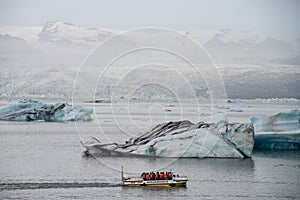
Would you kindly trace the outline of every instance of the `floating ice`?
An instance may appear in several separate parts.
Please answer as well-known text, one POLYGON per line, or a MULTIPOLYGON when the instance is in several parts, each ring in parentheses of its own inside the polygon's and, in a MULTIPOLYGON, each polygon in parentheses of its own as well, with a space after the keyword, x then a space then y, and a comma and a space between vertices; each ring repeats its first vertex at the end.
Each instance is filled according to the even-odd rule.
POLYGON ((84 108, 80 106, 71 106, 64 102, 60 103, 52 104, 46 104, 38 101, 32 100, 25 100, 15 104, 9 105, 5 107, 0 109, 0 120, 19 121, 39 121, 37 120, 52 122, 76 121, 87 121, 91 120, 92 110, 84 108))
POLYGON ((300 149, 300 110, 295 109, 288 112, 282 112, 272 116, 266 117, 252 117, 251 120, 254 125, 255 133, 255 147, 253 148, 260 149, 300 149))
POLYGON ((194 124, 189 121, 179 121, 160 124, 155 127, 150 131, 132 138, 124 144, 111 143, 107 144, 103 144, 97 139, 93 137, 93 139, 83 143, 87 150, 86 153, 96 155, 137 155, 167 157, 196 157, 200 158, 205 157, 234 158, 240 158, 251 157, 254 143, 254 130, 252 124, 222 124, 210 123, 210 124, 201 122, 194 124))
POLYGON ((229 110, 232 112, 241 112, 245 111, 241 108, 234 108, 229 110))

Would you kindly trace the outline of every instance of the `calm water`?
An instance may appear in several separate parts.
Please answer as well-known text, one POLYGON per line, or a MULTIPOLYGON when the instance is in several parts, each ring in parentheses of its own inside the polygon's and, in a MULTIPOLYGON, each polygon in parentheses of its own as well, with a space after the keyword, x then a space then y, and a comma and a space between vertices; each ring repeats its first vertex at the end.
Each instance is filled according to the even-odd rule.
MULTIPOLYGON (((0 146, 1 150, 0 173, 0 199, 171 199, 180 199, 184 198, 189 199, 294 199, 300 198, 300 151, 269 151, 255 152, 253 158, 241 160, 235 159, 171 159, 137 158, 109 157, 95 158, 82 156, 83 149, 73 123, 15 122, 0 122, 0 146), (173 170, 189 177, 187 188, 136 188, 120 186, 120 168, 122 164, 128 173, 140 172, 144 170, 173 170)), ((87 130, 80 136, 85 138, 98 124, 94 121, 87 123, 81 123, 80 128, 87 130)), ((110 137, 121 140, 122 134, 116 130, 110 130, 110 137)))

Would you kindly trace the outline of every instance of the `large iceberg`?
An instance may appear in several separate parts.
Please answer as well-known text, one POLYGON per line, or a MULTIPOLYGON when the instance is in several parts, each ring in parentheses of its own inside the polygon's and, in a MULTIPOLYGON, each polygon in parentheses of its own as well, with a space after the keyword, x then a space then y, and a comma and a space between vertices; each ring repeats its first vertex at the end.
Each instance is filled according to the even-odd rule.
POLYGON ((258 117, 252 117, 251 120, 254 126, 255 134, 255 144, 254 148, 257 149, 300 149, 300 110, 295 109, 288 112, 282 112, 272 116, 258 117))
POLYGON ((15 104, 9 105, 0 109, 0 120, 17 121, 42 121, 53 122, 76 121, 87 121, 91 120, 92 109, 84 108, 80 106, 71 106, 64 102, 60 103, 52 104, 46 104, 38 101, 32 100, 25 100, 15 104))
POLYGON ((195 157, 200 158, 207 157, 230 158, 240 158, 251 157, 254 143, 254 130, 252 124, 242 124, 238 123, 230 124, 225 124, 207 123, 201 122, 194 124, 189 121, 179 121, 173 122, 159 124, 151 130, 130 139, 123 144, 111 143, 103 144, 95 137, 89 139, 83 143, 86 149, 85 153, 88 154, 101 156, 107 155, 138 156, 136 155, 145 156, 170 157, 195 157))

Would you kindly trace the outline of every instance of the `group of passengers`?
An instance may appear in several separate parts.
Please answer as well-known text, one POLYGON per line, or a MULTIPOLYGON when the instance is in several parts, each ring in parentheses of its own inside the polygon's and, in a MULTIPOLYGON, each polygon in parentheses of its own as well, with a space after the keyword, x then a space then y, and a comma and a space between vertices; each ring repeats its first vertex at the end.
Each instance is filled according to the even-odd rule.
POLYGON ((143 179, 144 180, 172 180, 172 172, 158 172, 154 173, 154 172, 147 173, 143 172, 141 175, 141 176, 143 179))

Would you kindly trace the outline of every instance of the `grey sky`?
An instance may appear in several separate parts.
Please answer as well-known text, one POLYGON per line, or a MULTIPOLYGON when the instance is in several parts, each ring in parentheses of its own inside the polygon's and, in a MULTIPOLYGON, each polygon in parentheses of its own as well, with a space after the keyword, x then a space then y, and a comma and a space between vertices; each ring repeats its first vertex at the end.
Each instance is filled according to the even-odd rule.
POLYGON ((217 0, 203 0, 193 1, 186 0, 182 1, 174 0, 151 0, 147 1, 141 0, 113 0, 101 1, 89 0, 84 1, 74 0, 0 0, 0 24, 28 26, 43 25, 48 21, 58 20, 86 26, 120 29, 128 29, 147 26, 168 28, 175 29, 193 29, 216 30, 223 28, 227 28, 235 30, 248 30, 266 33, 277 37, 286 38, 300 38, 300 1, 296 0, 228 0, 221 1, 217 0))

